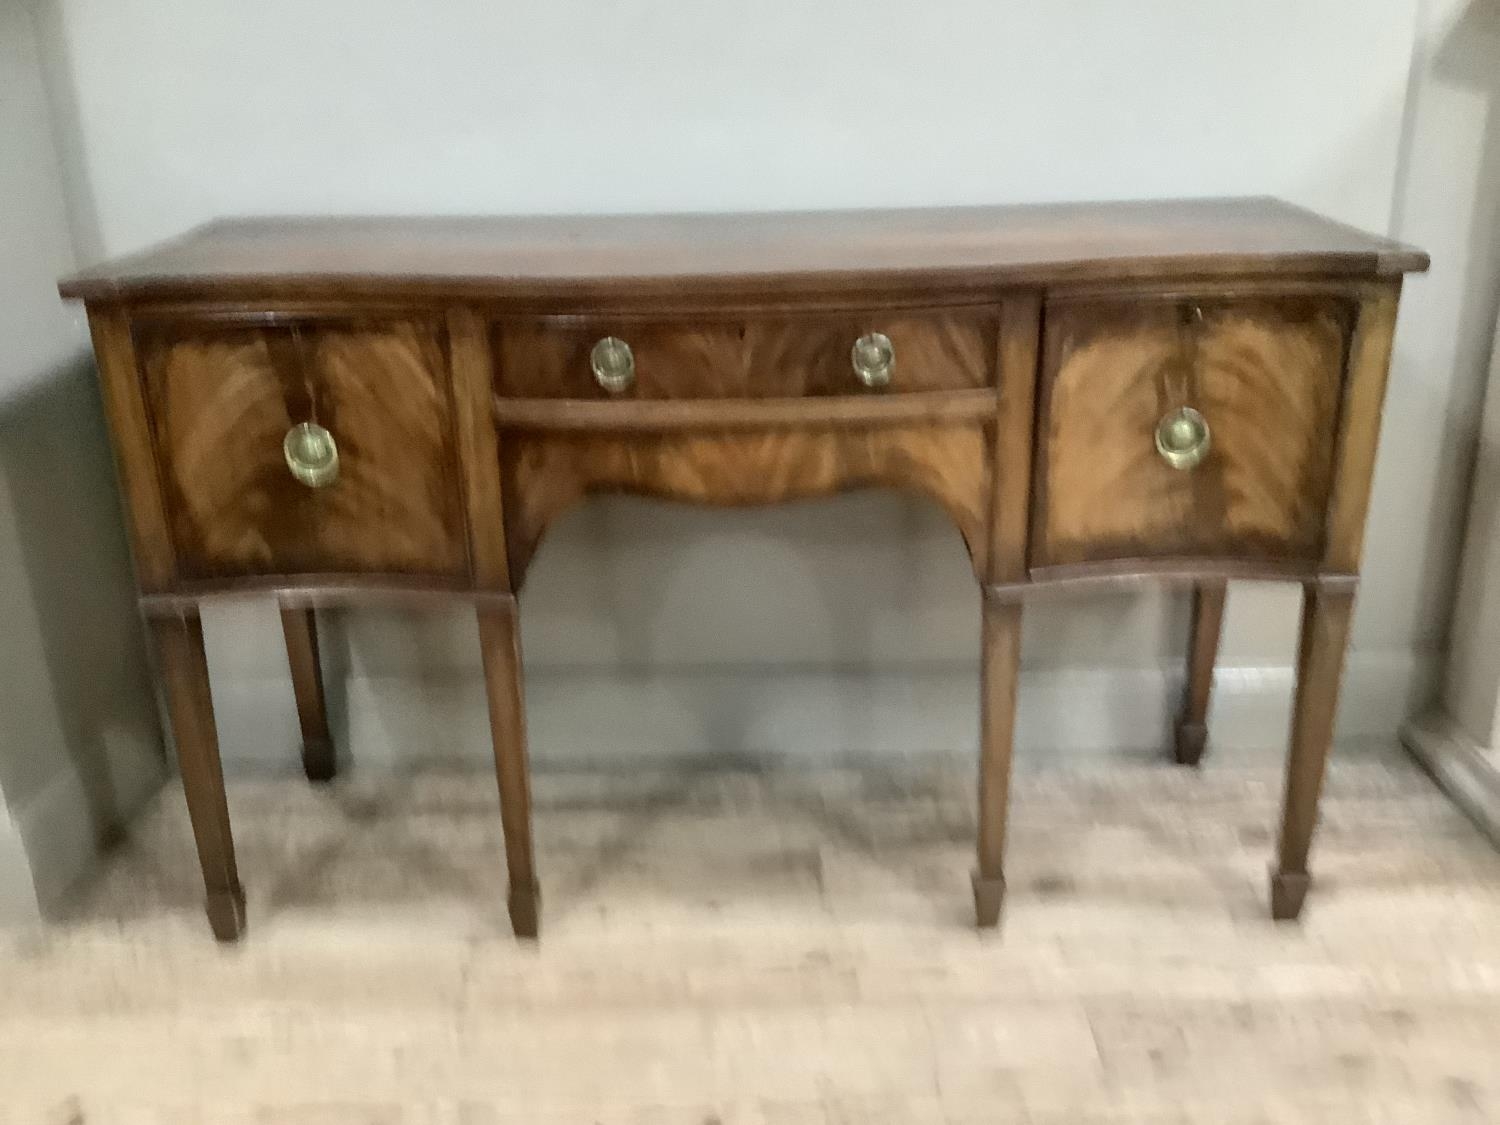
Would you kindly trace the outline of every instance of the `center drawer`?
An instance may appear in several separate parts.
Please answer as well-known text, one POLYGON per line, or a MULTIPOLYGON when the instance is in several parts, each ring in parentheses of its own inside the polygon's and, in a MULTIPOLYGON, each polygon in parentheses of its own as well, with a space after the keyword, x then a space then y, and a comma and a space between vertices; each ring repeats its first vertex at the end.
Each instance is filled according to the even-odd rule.
POLYGON ((781 398, 964 390, 994 385, 998 312, 991 306, 965 306, 936 309, 708 317, 543 317, 497 321, 492 342, 497 392, 505 397, 597 400, 619 398, 651 400, 734 398, 781 398))

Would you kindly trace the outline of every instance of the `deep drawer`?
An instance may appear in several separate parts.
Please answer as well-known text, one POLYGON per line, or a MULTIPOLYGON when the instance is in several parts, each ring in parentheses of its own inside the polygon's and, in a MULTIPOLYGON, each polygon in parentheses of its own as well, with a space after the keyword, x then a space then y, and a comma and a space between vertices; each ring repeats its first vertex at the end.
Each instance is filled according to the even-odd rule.
POLYGON ((1317 295, 1281 298, 1129 298, 1058 302, 1046 308, 1031 565, 1062 565, 1118 559, 1183 555, 1315 561, 1321 554, 1352 308, 1339 297, 1317 295))
POLYGON ((265 327, 238 327, 178 321, 136 328, 137 342, 162 489, 180 574, 186 580, 238 575, 361 572, 460 575, 466 568, 465 533, 453 432, 453 411, 441 324, 414 318, 265 327), (287 438, 302 423, 322 428, 333 444, 322 444, 317 430, 287 438))

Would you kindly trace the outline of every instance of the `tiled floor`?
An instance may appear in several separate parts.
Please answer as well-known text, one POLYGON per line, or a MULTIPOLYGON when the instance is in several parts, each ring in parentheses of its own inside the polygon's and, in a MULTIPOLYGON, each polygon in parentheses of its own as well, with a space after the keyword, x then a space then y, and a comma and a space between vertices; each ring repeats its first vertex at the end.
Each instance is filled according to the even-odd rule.
POLYGON ((19 1122, 687 1122, 1392 1122, 1500 1121, 1500 859, 1396 748, 1340 755, 1332 772, 1315 865, 1319 877, 1301 927, 1267 921, 1264 884, 1281 779, 1271 764, 1211 763, 1201 773, 1141 762, 1022 772, 1014 789, 1009 903, 1000 935, 973 931, 967 882, 973 826, 972 770, 950 763, 924 772, 727 772, 691 768, 647 775, 538 777, 536 821, 544 892, 542 944, 517 945, 505 929, 497 804, 489 776, 358 781, 316 791, 293 779, 235 784, 231 795, 252 926, 240 948, 215 948, 199 913, 196 874, 181 797, 170 789, 102 879, 54 931, 0 948, 0 1120, 19 1122))

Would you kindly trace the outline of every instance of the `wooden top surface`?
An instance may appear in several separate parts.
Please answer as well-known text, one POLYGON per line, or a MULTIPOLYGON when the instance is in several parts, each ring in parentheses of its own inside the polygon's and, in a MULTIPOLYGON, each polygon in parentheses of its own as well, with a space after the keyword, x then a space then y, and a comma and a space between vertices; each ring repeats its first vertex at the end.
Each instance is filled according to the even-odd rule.
POLYGON ((1272 198, 778 213, 506 217, 250 218, 215 221, 160 246, 87 269, 60 284, 62 296, 103 301, 114 297, 255 296, 292 284, 317 294, 554 293, 614 287, 661 291, 689 280, 706 289, 737 289, 774 281, 792 288, 818 288, 855 280, 948 285, 957 288, 1073 280, 1269 273, 1383 275, 1426 269, 1428 257, 1415 248, 1365 233, 1272 198))

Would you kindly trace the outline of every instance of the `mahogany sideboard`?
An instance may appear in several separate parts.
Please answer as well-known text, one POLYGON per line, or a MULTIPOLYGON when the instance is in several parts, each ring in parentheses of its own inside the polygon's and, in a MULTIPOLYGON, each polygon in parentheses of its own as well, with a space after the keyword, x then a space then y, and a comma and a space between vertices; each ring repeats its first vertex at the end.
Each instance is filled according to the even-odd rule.
POLYGON ((778 214, 511 218, 251 219, 214 222, 161 247, 78 273, 59 290, 87 303, 146 618, 156 641, 214 935, 233 941, 245 926, 198 613, 202 598, 259 590, 279 597, 310 779, 334 774, 312 607, 378 597, 453 599, 475 607, 487 686, 515 933, 534 937, 538 924, 516 596, 540 539, 558 514, 595 492, 626 492, 715 505, 753 505, 880 485, 916 491, 939 504, 961 532, 979 585, 982 665, 976 906, 980 926, 999 918, 1022 604, 1041 592, 1162 580, 1194 589, 1186 691, 1174 751, 1183 764, 1200 759, 1227 579, 1292 580, 1304 587, 1294 713, 1270 905, 1274 918, 1296 918, 1309 885, 1308 859, 1355 589, 1402 274, 1427 267, 1424 253, 1266 199, 778 214))

